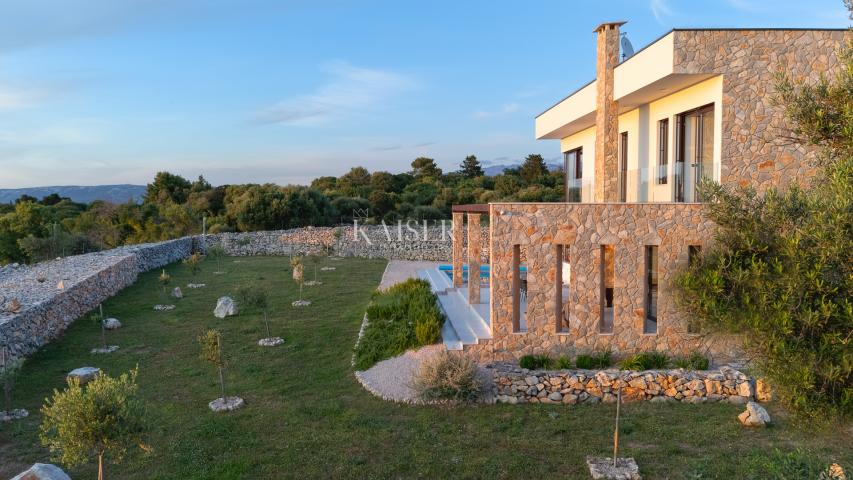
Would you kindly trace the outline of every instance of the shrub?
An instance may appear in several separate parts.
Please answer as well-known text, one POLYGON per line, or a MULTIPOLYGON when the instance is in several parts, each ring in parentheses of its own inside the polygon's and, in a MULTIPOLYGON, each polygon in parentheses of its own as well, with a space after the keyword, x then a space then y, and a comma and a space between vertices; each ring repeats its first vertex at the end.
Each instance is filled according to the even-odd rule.
POLYGON ((853 313, 853 215, 853 110, 850 97, 853 90, 853 43, 848 42, 838 56, 840 67, 836 76, 822 76, 810 84, 797 83, 781 74, 775 86, 776 100, 788 119, 780 140, 817 148, 817 175, 806 185, 791 184, 783 189, 767 188, 763 193, 705 182, 700 187, 707 217, 717 225, 714 244, 676 280, 678 302, 705 332, 739 333, 756 368, 774 384, 774 394, 796 414, 812 419, 853 415, 853 363, 851 359, 850 336, 853 313))
POLYGON ((642 370, 661 369, 666 368, 669 364, 669 358, 665 353, 654 351, 650 351, 648 352, 641 352, 625 359, 621 364, 621 369, 626 370, 642 370))
POLYGON ((439 353, 424 360, 415 374, 412 381, 412 386, 418 393, 420 397, 426 400, 435 400, 439 399, 459 401, 471 401, 476 399, 480 394, 483 388, 483 384, 477 364, 469 357, 463 354, 440 351, 439 353))
POLYGON ((143 422, 145 417, 142 404, 137 397, 137 369, 115 378, 100 374, 82 388, 77 379, 69 379, 67 388, 62 391, 54 390, 52 398, 47 400, 41 411, 43 417, 40 437, 42 444, 48 447, 57 460, 68 466, 75 466, 84 463, 92 457, 98 457, 99 471, 98 478, 103 478, 103 462, 107 454, 116 462, 120 461, 130 446, 139 445, 144 426, 143 422))
POLYGON ((680 368, 691 370, 707 370, 710 365, 709 359, 698 353, 694 353, 689 356, 674 358, 672 361, 673 366, 680 368))
POLYGON ((612 355, 610 350, 606 350, 597 354, 587 355, 578 355, 575 363, 577 369, 601 369, 609 367, 612 365, 612 355))
POLYGON ((368 323, 355 349, 355 367, 359 370, 365 370, 377 362, 400 354, 409 349, 437 342, 440 337, 440 330, 444 323, 445 318, 432 291, 428 282, 418 279, 411 279, 395 285, 384 291, 375 293, 367 309, 368 323))
POLYGON ((553 363, 552 357, 543 354, 541 355, 524 355, 519 360, 520 367, 531 370, 543 369, 547 369, 551 367, 553 363))
POLYGON ((556 368, 562 370, 567 369, 571 369, 572 367, 572 363, 569 357, 565 356, 566 355, 561 355, 557 360, 556 364, 556 368))

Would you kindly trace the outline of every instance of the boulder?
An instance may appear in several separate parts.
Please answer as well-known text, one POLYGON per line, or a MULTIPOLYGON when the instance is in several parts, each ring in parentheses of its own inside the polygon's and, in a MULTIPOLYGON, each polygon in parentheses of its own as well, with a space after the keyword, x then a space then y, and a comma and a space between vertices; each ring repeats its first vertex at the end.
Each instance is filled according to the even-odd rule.
POLYGON ((224 318, 228 316, 238 315, 238 309, 236 303, 229 297, 225 296, 219 298, 216 306, 214 311, 214 315, 218 318, 224 318))
POLYGON ((771 419, 767 411, 761 406, 754 402, 748 402, 746 410, 737 417, 743 425, 750 426, 763 427, 770 423, 771 419))
POLYGON ((183 298, 183 295, 181 290, 180 287, 176 287, 171 291, 171 296, 177 299, 179 299, 183 298))
POLYGON ((70 379, 77 378, 81 385, 85 384, 94 379, 101 371, 98 367, 81 367, 76 369, 75 369, 68 373, 67 378, 70 379))
POLYGON ((67 475, 64 471, 55 465, 49 464, 35 463, 32 467, 12 478, 12 480, 71 480, 71 477, 67 475))
POLYGON ((755 396, 757 401, 762 402, 770 402, 773 398, 772 391, 769 385, 764 378, 760 378, 756 380, 755 389, 755 396))
POLYGON ((271 337, 267 338, 259 339, 258 344, 259 346, 270 347, 278 346, 283 344, 284 340, 280 337, 271 337))
POLYGON ((115 330, 120 329, 122 325, 118 319, 114 318, 108 318, 104 320, 103 321, 103 325, 106 330, 115 330))

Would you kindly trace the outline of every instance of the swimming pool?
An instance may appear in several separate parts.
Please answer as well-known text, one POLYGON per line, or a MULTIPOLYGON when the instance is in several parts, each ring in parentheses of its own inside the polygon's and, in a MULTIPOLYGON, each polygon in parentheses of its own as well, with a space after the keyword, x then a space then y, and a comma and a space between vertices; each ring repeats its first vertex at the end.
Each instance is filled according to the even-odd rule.
MULTIPOLYGON (((486 264, 480 265, 480 278, 488 280, 490 273, 490 265, 486 264)), ((452 281, 453 275, 453 269, 452 265, 445 264, 438 267, 440 271, 444 272, 452 281)), ((467 264, 463 264, 463 281, 468 279, 468 271, 469 269, 467 264)), ((526 266, 520 266, 520 272, 526 272, 527 269, 526 266)))

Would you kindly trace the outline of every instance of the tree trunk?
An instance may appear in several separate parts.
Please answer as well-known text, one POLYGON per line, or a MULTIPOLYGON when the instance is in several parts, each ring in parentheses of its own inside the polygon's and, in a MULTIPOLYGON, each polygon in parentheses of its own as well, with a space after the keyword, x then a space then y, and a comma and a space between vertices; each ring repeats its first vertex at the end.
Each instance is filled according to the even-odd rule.
POLYGON ((103 453, 100 453, 98 457, 98 480, 102 480, 104 479, 103 470, 103 453))
POLYGON ((270 338, 271 336, 268 320, 267 312, 268 311, 264 310, 264 317, 266 328, 267 334, 267 338, 270 338))
POLYGON ((221 388, 221 395, 224 401, 226 397, 225 396, 225 387, 223 371, 222 367, 219 367, 219 373, 221 388))

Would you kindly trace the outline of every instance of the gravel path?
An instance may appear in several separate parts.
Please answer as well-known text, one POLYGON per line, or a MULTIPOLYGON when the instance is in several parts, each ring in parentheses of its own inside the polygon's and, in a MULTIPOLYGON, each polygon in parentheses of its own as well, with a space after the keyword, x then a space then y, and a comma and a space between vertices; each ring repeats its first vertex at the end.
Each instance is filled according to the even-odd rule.
POLYGON ((355 376, 366 389, 378 397, 391 401, 407 403, 419 403, 416 392, 409 386, 415 371, 423 361, 444 349, 443 344, 425 346, 417 350, 410 350, 399 356, 379 362, 368 370, 355 372, 355 376))

